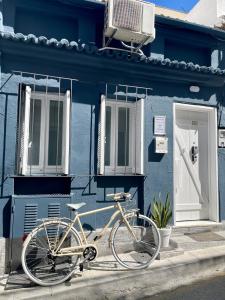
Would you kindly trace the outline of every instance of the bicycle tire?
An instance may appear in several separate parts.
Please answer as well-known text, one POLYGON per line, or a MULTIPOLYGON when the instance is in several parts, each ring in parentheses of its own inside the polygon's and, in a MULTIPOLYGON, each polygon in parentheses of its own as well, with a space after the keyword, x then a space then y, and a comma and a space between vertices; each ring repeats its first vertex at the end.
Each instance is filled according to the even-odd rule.
POLYGON ((128 213, 125 217, 129 223, 135 235, 136 239, 132 235, 123 219, 117 221, 114 226, 112 230, 111 242, 111 246, 112 252, 116 260, 124 267, 130 269, 142 269, 147 267, 154 261, 158 254, 160 249, 161 243, 160 235, 156 225, 152 220, 147 217, 136 212, 128 213))
MULTIPOLYGON (((21 256, 22 266, 24 271, 30 279, 30 280, 39 285, 44 286, 50 286, 62 283, 69 279, 74 271, 79 259, 79 255, 69 256, 52 256, 52 250, 56 248, 57 243, 68 228, 68 224, 59 220, 51 220, 42 223, 42 224, 34 229, 28 236, 24 242, 21 256)), ((61 246, 61 248, 72 246, 77 246, 81 244, 80 236, 74 228, 71 228, 65 240, 61 246)))

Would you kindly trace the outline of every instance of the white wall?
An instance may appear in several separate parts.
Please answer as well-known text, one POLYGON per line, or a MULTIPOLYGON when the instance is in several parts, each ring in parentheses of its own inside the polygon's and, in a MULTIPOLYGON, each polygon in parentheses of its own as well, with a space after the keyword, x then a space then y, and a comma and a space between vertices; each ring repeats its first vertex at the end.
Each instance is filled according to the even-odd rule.
POLYGON ((219 23, 219 17, 223 15, 225 15, 225 0, 199 0, 199 1, 188 14, 187 20, 189 21, 208 26, 213 27, 219 23))
POLYGON ((225 0, 217 0, 217 16, 220 17, 221 15, 225 15, 225 0))

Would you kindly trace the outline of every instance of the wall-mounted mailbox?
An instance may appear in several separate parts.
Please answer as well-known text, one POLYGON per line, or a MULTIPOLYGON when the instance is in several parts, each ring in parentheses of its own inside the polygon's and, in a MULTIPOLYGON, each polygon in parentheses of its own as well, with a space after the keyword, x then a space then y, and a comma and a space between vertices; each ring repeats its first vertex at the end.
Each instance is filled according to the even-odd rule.
POLYGON ((156 137, 155 138, 155 153, 162 153, 160 154, 168 153, 168 138, 166 137, 162 137, 158 136, 156 137))
POLYGON ((225 128, 223 129, 219 129, 218 132, 218 146, 222 148, 225 148, 225 128))

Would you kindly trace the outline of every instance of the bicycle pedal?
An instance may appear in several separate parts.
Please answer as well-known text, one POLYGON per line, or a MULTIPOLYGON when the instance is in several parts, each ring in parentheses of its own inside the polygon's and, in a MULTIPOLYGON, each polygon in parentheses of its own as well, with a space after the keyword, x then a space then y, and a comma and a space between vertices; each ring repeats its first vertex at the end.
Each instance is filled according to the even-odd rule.
POLYGON ((80 263, 79 266, 80 272, 83 272, 84 267, 83 263, 80 263))

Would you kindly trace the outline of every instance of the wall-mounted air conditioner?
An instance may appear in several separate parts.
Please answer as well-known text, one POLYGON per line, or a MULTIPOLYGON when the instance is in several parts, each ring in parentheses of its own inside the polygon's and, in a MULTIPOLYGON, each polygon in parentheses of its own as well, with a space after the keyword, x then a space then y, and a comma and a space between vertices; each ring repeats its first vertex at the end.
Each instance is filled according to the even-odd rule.
POLYGON ((122 41, 145 45, 153 41, 155 37, 155 5, 151 3, 144 2, 140 0, 108 0, 107 5, 106 3, 105 22, 104 33, 105 37, 112 38, 122 41))

